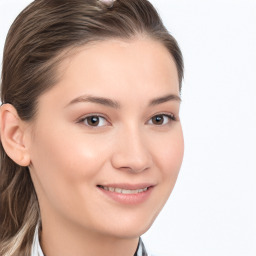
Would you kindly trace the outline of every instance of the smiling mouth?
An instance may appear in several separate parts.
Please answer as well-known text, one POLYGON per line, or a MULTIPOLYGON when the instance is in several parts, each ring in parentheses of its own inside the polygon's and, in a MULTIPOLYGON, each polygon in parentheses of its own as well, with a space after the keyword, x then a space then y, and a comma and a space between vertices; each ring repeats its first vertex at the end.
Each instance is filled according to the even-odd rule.
POLYGON ((123 194, 136 194, 144 192, 148 190, 150 188, 148 187, 147 187, 139 189, 132 189, 134 190, 129 189, 117 188, 112 187, 108 187, 100 185, 98 185, 98 187, 103 189, 107 191, 123 194))

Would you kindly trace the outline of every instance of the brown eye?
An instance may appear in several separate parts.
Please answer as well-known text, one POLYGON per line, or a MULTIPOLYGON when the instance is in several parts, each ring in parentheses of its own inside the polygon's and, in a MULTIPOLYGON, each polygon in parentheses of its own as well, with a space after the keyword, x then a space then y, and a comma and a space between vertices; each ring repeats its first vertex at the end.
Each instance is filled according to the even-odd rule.
POLYGON ((153 116, 149 121, 149 124, 153 125, 157 125, 159 126, 164 125, 176 120, 174 116, 172 115, 162 114, 161 114, 153 116))
POLYGON ((98 126, 99 122, 99 117, 97 116, 91 116, 93 117, 88 117, 87 120, 88 125, 93 126, 98 126))
POLYGON ((107 126, 108 124, 107 120, 103 117, 95 115, 91 115, 93 116, 88 116, 82 119, 80 122, 82 122, 87 126, 96 127, 107 126))
POLYGON ((152 119, 152 123, 156 125, 162 125, 164 123, 164 119, 163 115, 156 115, 158 116, 154 116, 152 119))

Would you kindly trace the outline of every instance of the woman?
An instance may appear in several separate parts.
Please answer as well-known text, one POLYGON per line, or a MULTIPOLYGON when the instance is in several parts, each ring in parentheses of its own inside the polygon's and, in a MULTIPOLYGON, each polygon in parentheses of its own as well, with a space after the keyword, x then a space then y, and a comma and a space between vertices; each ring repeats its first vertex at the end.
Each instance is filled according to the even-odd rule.
POLYGON ((8 34, 4 51, 1 94, 2 102, 0 117, 1 126, 0 217, 0 245, 1 255, 50 255, 112 255, 133 256, 148 255, 140 237, 150 227, 167 200, 177 179, 183 156, 183 138, 179 116, 180 94, 183 71, 182 55, 175 40, 166 30, 153 6, 146 0, 127 0, 107 1, 85 0, 35 0, 17 17, 8 34))

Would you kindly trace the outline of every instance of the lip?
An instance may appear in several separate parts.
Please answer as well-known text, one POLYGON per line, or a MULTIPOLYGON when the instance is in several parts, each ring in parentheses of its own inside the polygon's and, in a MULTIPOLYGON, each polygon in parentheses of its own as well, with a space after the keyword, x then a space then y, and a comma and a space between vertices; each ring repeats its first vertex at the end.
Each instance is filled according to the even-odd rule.
POLYGON ((154 188, 153 184, 146 183, 134 184, 120 183, 122 184, 105 184, 97 185, 97 187, 104 195, 118 203, 128 205, 136 205, 141 204, 146 201, 149 197, 151 193, 154 188), (105 190, 103 187, 118 189, 118 188, 126 190, 141 190, 147 188, 147 190, 142 192, 134 193, 127 193, 113 192, 109 190, 105 190))

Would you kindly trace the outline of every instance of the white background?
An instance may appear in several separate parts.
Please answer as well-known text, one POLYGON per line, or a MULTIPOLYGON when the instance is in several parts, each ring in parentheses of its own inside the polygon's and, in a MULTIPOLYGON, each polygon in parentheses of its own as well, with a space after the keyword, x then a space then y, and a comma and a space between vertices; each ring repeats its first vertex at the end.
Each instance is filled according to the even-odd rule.
MULTIPOLYGON (((143 237, 145 244, 160 255, 177 256, 255 256, 256 252, 256 0, 151 0, 159 12, 167 28, 177 39, 183 52, 185 64, 185 77, 182 93, 183 102, 181 111, 185 140, 185 154, 183 166, 175 188, 166 206, 150 230, 143 237)), ((17 14, 31 1, 27 0, 0 0, 0 54, 1 60, 4 41, 8 29, 17 14)))

